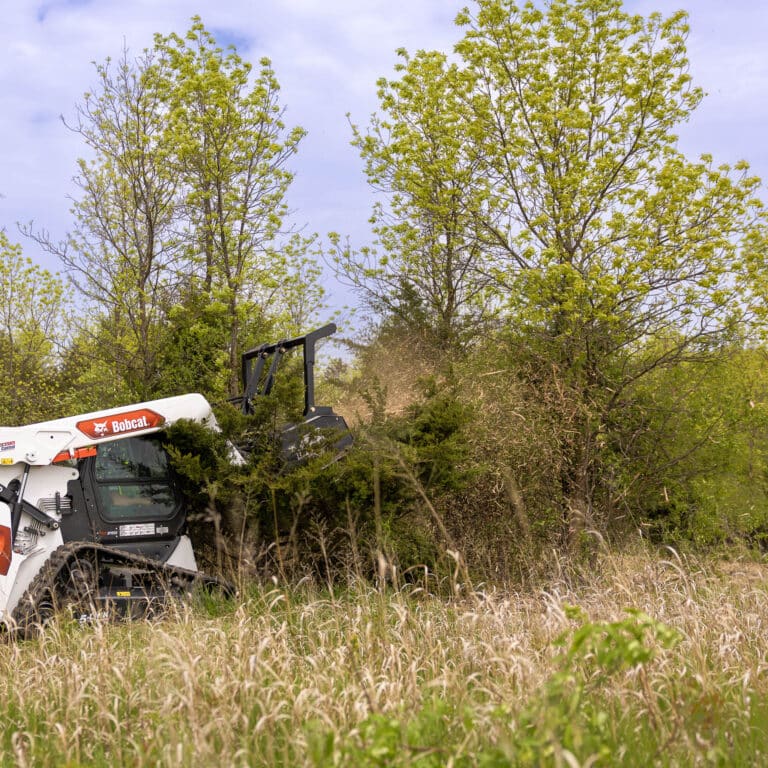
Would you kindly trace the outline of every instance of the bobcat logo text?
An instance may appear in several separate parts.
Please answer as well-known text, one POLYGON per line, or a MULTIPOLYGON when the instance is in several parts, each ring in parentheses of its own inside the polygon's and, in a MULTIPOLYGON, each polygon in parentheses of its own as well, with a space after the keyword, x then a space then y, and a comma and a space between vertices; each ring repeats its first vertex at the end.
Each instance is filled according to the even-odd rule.
POLYGON ((157 428, 165 424, 165 417, 149 409, 144 408, 97 419, 89 419, 77 422, 76 426, 84 434, 93 439, 97 439, 157 428))

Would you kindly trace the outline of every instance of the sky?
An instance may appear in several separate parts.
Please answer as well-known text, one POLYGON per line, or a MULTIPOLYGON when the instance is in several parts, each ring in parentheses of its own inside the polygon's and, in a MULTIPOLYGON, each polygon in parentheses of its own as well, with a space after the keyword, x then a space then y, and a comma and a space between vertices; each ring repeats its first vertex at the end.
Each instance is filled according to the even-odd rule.
MULTIPOLYGON (((397 48, 450 50, 461 35, 453 21, 465 0, 0 0, 3 22, 0 28, 0 225, 12 241, 22 243, 26 256, 54 271, 61 266, 18 232, 17 223, 31 222, 57 239, 64 237, 70 225, 70 206, 77 158, 85 155, 82 140, 63 125, 61 117, 72 119, 84 93, 97 84, 93 62, 119 57, 124 47, 135 56, 151 44, 154 32, 183 34, 196 14, 223 45, 233 43, 242 57, 256 63, 263 55, 270 58, 279 81, 287 126, 300 125, 308 131, 292 166, 297 175, 289 195, 293 224, 308 233, 341 232, 357 247, 372 242, 368 218, 375 198, 367 186, 358 152, 352 147, 349 120, 364 127, 377 107, 376 80, 393 74, 397 48)), ((629 12, 669 14, 682 7, 689 12, 691 28, 688 44, 691 75, 708 95, 689 123, 680 130, 680 148, 692 157, 708 151, 720 163, 747 159, 755 173, 768 181, 768 4, 754 0, 624 0, 629 12)), ((330 282, 331 299, 339 304, 348 299, 330 282)))

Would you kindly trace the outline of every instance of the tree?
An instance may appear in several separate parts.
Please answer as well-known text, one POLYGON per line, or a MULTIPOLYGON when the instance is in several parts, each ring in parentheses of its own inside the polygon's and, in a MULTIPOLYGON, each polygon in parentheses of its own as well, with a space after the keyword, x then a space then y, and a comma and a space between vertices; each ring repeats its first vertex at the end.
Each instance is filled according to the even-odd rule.
POLYGON ((0 230, 0 370, 2 377, 0 388, 0 423, 7 425, 19 425, 57 416, 58 388, 56 345, 64 316, 61 281, 55 276, 24 258, 20 245, 10 243, 4 231, 0 230))
POLYGON ((292 309, 301 306, 305 317, 318 309, 323 289, 306 281, 315 281, 318 273, 307 253, 313 239, 284 231, 285 195, 293 177, 287 166, 305 132, 284 127, 277 80, 268 60, 263 59, 257 76, 234 50, 224 53, 196 16, 186 37, 156 35, 154 47, 133 61, 126 50, 115 68, 110 61, 96 67, 99 87, 85 96, 72 129, 83 137, 92 159, 80 161, 76 183, 81 193, 73 206, 75 229, 61 244, 42 232, 25 231, 61 259, 91 309, 79 350, 93 350, 108 366, 108 374, 126 382, 120 390, 142 399, 161 393, 170 394, 196 378, 201 354, 213 355, 202 383, 216 388, 207 394, 216 399, 239 393, 239 352, 278 326, 283 334, 294 333, 292 309), (183 347, 197 338, 206 344, 192 354, 183 347), (214 310, 198 315, 201 305, 214 310))
MULTIPOLYGON (((478 0, 473 10, 464 10, 456 20, 466 33, 455 49, 461 60, 449 78, 444 68, 423 66, 436 57, 420 53, 419 77, 444 95, 429 102, 450 104, 450 135, 463 156, 477 162, 470 176, 458 176, 456 167, 442 162, 440 172, 461 191, 466 220, 461 226, 492 273, 495 299, 502 304, 507 338, 530 386, 550 392, 562 401, 561 478, 563 522, 573 542, 585 527, 603 528, 609 493, 607 468, 622 452, 624 415, 633 407, 637 384, 656 369, 716 357, 723 346, 747 338, 762 322, 762 299, 756 289, 764 275, 765 212, 758 196, 760 180, 749 175, 747 163, 717 167, 709 155, 691 162, 678 150, 675 128, 690 117, 703 96, 689 76, 685 42, 688 29, 684 13, 644 18, 624 12, 620 0, 556 0, 518 7, 512 0, 478 0)), ((427 126, 423 146, 444 145, 446 133, 437 121, 419 122, 430 108, 412 99, 387 130, 395 137, 408 135, 414 125, 427 126)), ((382 152, 375 146, 390 179, 410 178, 415 153, 382 152)), ((382 104, 392 114, 392 96, 414 91, 414 67, 405 67, 399 83, 387 85, 382 104)), ((414 208, 405 212, 413 229, 432 213, 426 198, 411 196, 414 208)))
POLYGON ((49 251, 59 257, 90 308, 88 324, 80 332, 92 336, 91 343, 102 364, 125 381, 130 391, 141 400, 150 396, 159 380, 158 359, 165 312, 173 296, 175 276, 171 268, 178 257, 175 230, 177 223, 176 195, 179 182, 168 167, 171 148, 165 134, 166 109, 149 73, 157 74, 154 54, 148 52, 133 63, 125 50, 115 68, 110 60, 96 67, 100 87, 93 93, 86 93, 71 129, 81 135, 93 158, 78 160, 79 173, 74 180, 82 195, 73 202, 74 229, 62 243, 54 242, 45 232, 34 234, 29 227, 25 230, 49 251))
POLYGON ((630 508, 634 524, 646 531, 652 540, 670 542, 686 538, 700 544, 749 542, 765 546, 768 529, 768 423, 768 383, 765 348, 735 345, 716 360, 703 363, 687 363, 655 371, 638 384, 635 407, 625 416, 633 422, 635 441, 627 441, 621 469, 628 476, 623 484, 625 494, 631 496, 630 508))
MULTIPOLYGON (((183 207, 187 224, 187 252, 197 273, 201 274, 205 291, 226 305, 228 333, 225 343, 230 373, 229 394, 236 395, 239 390, 239 358, 249 318, 278 315, 269 305, 283 306, 278 292, 302 291, 303 284, 292 267, 304 265, 307 242, 294 239, 291 246, 294 263, 290 264, 279 243, 287 208, 284 198, 294 175, 286 167, 306 132, 300 128, 286 129, 279 97, 279 86, 269 60, 263 57, 257 77, 251 78, 251 66, 233 50, 224 53, 197 16, 184 39, 175 34, 155 37, 155 48, 171 76, 161 67, 159 83, 168 107, 167 137, 175 146, 174 164, 184 185, 183 207)), ((257 328, 269 327, 262 321, 257 328)))
POLYGON ((467 75, 441 53, 421 51, 412 58, 402 49, 398 80, 379 80, 378 92, 384 117, 374 115, 366 134, 353 126, 355 144, 365 161, 365 170, 370 186, 384 194, 386 202, 376 204, 372 217, 378 248, 355 251, 342 244, 338 235, 331 234, 335 263, 341 277, 350 283, 373 309, 416 335, 426 336, 431 346, 445 353, 467 344, 490 316, 494 304, 490 292, 490 259, 475 226, 488 194, 481 163, 466 128, 471 117, 467 105, 472 84, 467 75))
POLYGON ((572 443, 562 480, 571 527, 597 524, 595 513, 613 416, 631 403, 633 385, 654 369, 709 354, 745 330, 756 317, 755 297, 746 289, 746 242, 765 214, 756 196, 760 180, 749 176, 746 163, 715 167, 710 156, 691 162, 677 150, 674 127, 688 119, 703 95, 690 79, 685 49, 687 26, 684 13, 645 18, 623 12, 620 0, 550 0, 542 10, 529 3, 520 9, 510 0, 479 0, 476 14, 464 11, 457 21, 468 30, 457 48, 475 81, 471 130, 494 192, 489 209, 502 215, 480 221, 488 245, 506 265, 496 276, 516 329, 520 327, 578 404, 577 440, 572 443))

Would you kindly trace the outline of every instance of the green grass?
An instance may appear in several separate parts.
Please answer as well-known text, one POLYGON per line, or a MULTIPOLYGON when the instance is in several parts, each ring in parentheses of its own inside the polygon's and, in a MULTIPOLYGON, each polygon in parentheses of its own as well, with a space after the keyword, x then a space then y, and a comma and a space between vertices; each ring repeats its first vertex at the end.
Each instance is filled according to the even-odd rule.
POLYGON ((332 594, 310 588, 248 587, 238 601, 200 603, 157 622, 81 627, 57 620, 39 639, 0 645, 0 765, 71 766, 400 766, 751 765, 764 763, 768 752, 768 582, 761 565, 707 565, 647 558, 606 556, 588 578, 551 583, 547 588, 520 594, 501 590, 446 601, 416 589, 382 592, 363 587, 332 594))

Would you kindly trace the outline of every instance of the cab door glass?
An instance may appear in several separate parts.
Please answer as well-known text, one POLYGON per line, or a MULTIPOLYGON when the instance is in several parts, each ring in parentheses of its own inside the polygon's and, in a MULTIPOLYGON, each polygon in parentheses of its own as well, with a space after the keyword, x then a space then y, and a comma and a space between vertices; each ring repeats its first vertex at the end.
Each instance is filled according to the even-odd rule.
POLYGON ((137 520, 160 520, 174 517, 176 507, 167 455, 156 438, 127 438, 122 440, 99 444, 94 464, 94 477, 101 515, 106 521, 121 522, 137 520))

